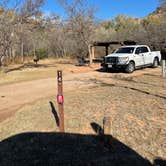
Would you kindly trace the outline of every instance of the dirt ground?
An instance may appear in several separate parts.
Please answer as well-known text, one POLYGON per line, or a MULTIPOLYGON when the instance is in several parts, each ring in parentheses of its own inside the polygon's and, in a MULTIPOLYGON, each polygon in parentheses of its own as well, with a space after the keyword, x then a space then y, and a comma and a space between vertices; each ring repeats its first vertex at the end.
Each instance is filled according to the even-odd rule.
MULTIPOLYGON (((59 68, 64 69, 64 78, 65 114, 65 129, 67 133, 80 134, 95 134, 91 124, 94 123, 102 127, 103 117, 108 116, 112 118, 111 134, 117 140, 136 152, 144 158, 148 159, 152 163, 157 158, 166 159, 166 80, 161 78, 161 68, 156 69, 148 68, 142 70, 138 70, 131 74, 126 74, 122 72, 116 73, 106 73, 101 71, 99 65, 96 65, 92 67, 80 67, 70 64, 61 64, 59 68)), ((59 131, 57 124, 57 105, 55 101, 57 92, 56 72, 58 68, 57 66, 44 67, 38 67, 39 73, 46 72, 40 76, 27 78, 25 76, 29 72, 33 75, 37 69, 24 69, 20 71, 12 71, 7 74, 14 76, 14 72, 18 76, 18 72, 24 72, 24 78, 19 78, 15 81, 9 79, 3 76, 8 81, 7 85, 4 85, 5 79, 1 81, 0 92, 0 139, 2 144, 6 139, 21 133, 38 132, 46 133, 59 131)))

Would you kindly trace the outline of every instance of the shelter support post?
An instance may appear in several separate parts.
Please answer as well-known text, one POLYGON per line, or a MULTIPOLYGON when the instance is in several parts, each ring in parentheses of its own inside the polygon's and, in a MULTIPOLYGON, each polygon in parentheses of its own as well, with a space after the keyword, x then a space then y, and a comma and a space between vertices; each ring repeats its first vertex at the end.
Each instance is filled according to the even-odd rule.
POLYGON ((105 49, 105 54, 108 55, 108 46, 106 46, 105 49))
POLYGON ((95 56, 95 50, 94 46, 90 45, 89 47, 89 51, 90 65, 94 64, 93 63, 93 60, 95 56))

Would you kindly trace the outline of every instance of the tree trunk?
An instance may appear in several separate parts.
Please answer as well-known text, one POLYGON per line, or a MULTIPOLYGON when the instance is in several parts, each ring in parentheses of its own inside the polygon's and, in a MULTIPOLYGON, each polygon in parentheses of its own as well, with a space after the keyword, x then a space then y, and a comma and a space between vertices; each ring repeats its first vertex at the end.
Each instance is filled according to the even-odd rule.
POLYGON ((2 62, 0 57, 0 68, 2 66, 2 62))
POLYGON ((3 56, 1 56, 0 59, 0 67, 4 66, 3 65, 3 56))
POLYGON ((21 51, 22 63, 24 63, 24 44, 25 43, 21 42, 21 51))
POLYGON ((35 45, 34 43, 33 52, 35 58, 36 56, 36 50, 35 45))

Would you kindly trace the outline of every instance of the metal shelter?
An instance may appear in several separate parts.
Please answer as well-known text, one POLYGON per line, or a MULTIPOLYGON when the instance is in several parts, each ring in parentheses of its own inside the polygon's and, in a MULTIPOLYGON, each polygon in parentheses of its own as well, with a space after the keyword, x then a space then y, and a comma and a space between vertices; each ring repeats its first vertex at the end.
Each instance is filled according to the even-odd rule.
POLYGON ((89 51, 90 65, 93 64, 93 60, 95 59, 95 48, 96 46, 101 47, 105 47, 105 55, 108 55, 108 50, 111 45, 122 45, 120 46, 127 45, 136 45, 136 42, 134 41, 110 41, 108 42, 93 42, 93 43, 89 45, 89 51))

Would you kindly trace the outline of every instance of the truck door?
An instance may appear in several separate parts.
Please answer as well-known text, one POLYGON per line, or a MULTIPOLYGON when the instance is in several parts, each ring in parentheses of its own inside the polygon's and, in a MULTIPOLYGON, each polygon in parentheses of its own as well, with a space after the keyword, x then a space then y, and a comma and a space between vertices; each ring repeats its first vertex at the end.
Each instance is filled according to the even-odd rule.
POLYGON ((135 51, 135 55, 134 56, 135 61, 136 65, 135 63, 136 67, 139 66, 143 66, 145 64, 144 60, 144 56, 141 52, 141 47, 137 47, 135 51))
POLYGON ((152 63, 151 60, 151 52, 149 52, 148 48, 144 46, 145 47, 141 47, 141 54, 143 55, 144 59, 145 66, 146 65, 152 63))

